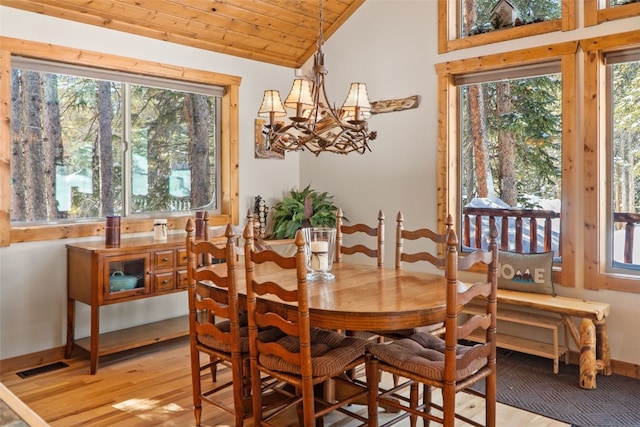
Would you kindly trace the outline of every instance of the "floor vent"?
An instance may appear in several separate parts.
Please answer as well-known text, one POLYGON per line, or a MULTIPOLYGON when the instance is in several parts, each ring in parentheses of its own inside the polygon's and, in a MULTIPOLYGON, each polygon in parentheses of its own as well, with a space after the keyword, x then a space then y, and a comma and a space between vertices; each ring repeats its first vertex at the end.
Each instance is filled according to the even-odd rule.
POLYGON ((30 377, 41 374, 68 367, 69 365, 64 362, 60 361, 50 364, 41 366, 23 371, 16 373, 19 377, 24 379, 30 377))

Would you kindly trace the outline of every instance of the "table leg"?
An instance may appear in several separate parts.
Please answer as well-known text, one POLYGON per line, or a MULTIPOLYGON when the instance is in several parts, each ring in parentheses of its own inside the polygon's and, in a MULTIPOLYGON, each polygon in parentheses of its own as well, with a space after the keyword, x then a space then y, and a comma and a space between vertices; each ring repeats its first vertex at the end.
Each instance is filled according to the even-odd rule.
POLYGON ((74 336, 75 314, 75 300, 68 298, 67 303, 67 332, 65 354, 65 358, 70 359, 72 354, 74 343, 74 336))
POLYGON ((90 347, 90 372, 92 375, 96 373, 97 369, 98 362, 99 340, 99 306, 92 304, 91 307, 90 347))
POLYGON ((589 319, 582 319, 580 326, 580 387, 586 389, 596 389, 596 376, 597 372, 596 359, 596 333, 594 323, 589 319))

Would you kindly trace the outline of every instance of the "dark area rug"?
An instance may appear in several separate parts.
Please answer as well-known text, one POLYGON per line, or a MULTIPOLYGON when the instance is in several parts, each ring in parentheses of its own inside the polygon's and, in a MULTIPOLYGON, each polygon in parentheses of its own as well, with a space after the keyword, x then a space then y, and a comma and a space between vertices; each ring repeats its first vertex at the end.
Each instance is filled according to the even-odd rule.
MULTIPOLYGON (((593 390, 582 389, 579 385, 579 367, 575 365, 565 365, 561 360, 558 374, 553 374, 553 366, 551 360, 535 356, 499 349, 497 360, 497 400, 502 403, 519 408, 580 427, 640 427, 640 380, 618 375, 607 376, 597 375, 597 388, 593 390)), ((484 390, 484 381, 473 387, 479 390, 484 390)))

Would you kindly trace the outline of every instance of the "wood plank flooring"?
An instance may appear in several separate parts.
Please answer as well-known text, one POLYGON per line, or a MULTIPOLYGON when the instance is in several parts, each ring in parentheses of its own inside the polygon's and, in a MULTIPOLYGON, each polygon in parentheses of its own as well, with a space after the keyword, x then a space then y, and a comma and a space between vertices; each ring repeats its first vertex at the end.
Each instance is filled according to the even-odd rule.
MULTIPOLYGON (((1 375, 1 382, 53 427, 173 426, 194 426, 191 391, 188 338, 180 338, 174 340, 108 356, 102 357, 96 375, 90 375, 88 355, 76 350, 73 358, 65 361, 70 367, 22 379, 15 372, 1 375)), ((508 406, 499 404, 497 412, 499 426, 560 427, 569 425, 508 406)), ((204 405, 202 427, 232 426, 231 416, 209 405, 204 405)), ((459 409, 468 416, 475 414, 482 420, 484 404, 476 398, 462 393, 458 399, 459 409)), ((344 421, 337 415, 326 419, 325 425, 339 427, 354 426, 358 423, 344 421)), ((297 425, 297 419, 293 416, 282 420, 282 427, 297 425)), ((244 425, 253 426, 252 422, 248 420, 244 425)), ((366 414, 366 407, 361 410, 366 414)))

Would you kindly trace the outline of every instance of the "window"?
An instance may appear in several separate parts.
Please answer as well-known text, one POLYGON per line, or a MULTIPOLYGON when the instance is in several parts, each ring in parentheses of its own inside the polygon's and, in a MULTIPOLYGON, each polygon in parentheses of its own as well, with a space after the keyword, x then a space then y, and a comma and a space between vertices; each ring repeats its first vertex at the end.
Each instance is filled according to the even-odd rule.
POLYGON ((440 53, 508 40, 542 34, 557 31, 568 31, 576 28, 576 0, 542 0, 533 2, 529 0, 476 0, 472 1, 456 0, 440 0, 439 4, 438 35, 440 53))
POLYGON ((211 211, 216 208, 216 149, 219 131, 217 116, 222 89, 218 88, 134 75, 25 59, 15 57, 11 73, 12 107, 11 149, 12 157, 12 199, 10 215, 12 222, 57 221, 63 219, 88 219, 114 215, 128 216, 135 214, 186 212, 193 208, 208 205, 211 211))
POLYGON ((460 201, 463 217, 463 245, 470 247, 485 247, 490 218, 494 218, 500 231, 509 233, 501 237, 502 249, 523 253, 552 251, 559 258, 559 224, 561 192, 562 84, 559 61, 532 66, 497 70, 492 72, 474 73, 456 76, 455 81, 459 95, 460 114, 459 118, 460 138, 460 201), (476 234, 476 226, 485 229, 476 234), (502 221, 509 221, 504 227, 502 221))
POLYGON ((590 26, 613 20, 626 18, 640 15, 640 3, 633 0, 585 0, 584 5, 585 9, 584 14, 584 18, 585 26, 590 26))
POLYGON ((609 199, 608 220, 611 236, 608 240, 610 248, 607 252, 608 264, 613 270, 627 271, 631 270, 640 271, 640 238, 634 239, 636 228, 640 228, 640 108, 638 104, 640 100, 640 50, 634 51, 615 52, 605 55, 606 72, 607 102, 607 113, 608 125, 607 130, 609 177, 608 181, 611 185, 609 199))
MULTIPOLYGON (((238 99, 240 78, 227 75, 39 43, 0 37, 4 52, 0 57, 0 73, 7 76, 25 71, 32 78, 46 76, 47 86, 40 96, 50 96, 51 81, 57 80, 57 86, 83 83, 94 91, 94 95, 78 96, 79 104, 61 103, 59 97, 57 106, 74 107, 75 129, 59 127, 59 133, 67 132, 75 146, 51 153, 39 153, 43 165, 54 164, 56 171, 46 170, 50 175, 84 174, 77 186, 56 186, 38 194, 45 199, 35 204, 56 208, 31 218, 11 223, 9 216, 18 212, 12 204, 13 186, 28 181, 13 169, 21 165, 12 159, 11 126, 19 126, 11 117, 12 111, 20 107, 19 96, 15 102, 0 104, 0 158, 7 160, 0 163, 0 239, 0 247, 16 242, 98 235, 103 235, 105 212, 123 213, 123 228, 128 232, 146 232, 152 229, 153 213, 161 212, 173 229, 183 229, 186 217, 193 215, 192 210, 213 200, 216 210, 209 205, 210 224, 238 223, 238 99), (197 127, 205 136, 208 153, 197 155, 205 173, 196 169, 189 153, 189 121, 185 120, 188 102, 178 100, 195 97, 198 102, 206 100, 206 106, 199 110, 208 112, 207 126, 197 127), (89 99, 97 99, 98 93, 109 94, 100 99, 122 99, 126 102, 105 104, 103 111, 111 110, 112 118, 108 122, 111 126, 111 150, 101 154, 95 147, 100 134, 90 119, 96 117, 97 108, 89 109, 85 105, 89 99), (111 178, 102 183, 95 165, 99 162, 109 162, 109 153, 112 161, 111 178), (139 107, 144 99, 158 101, 152 109, 139 107), (65 163, 64 156, 71 152, 78 153, 75 163, 65 163), (174 203, 174 195, 190 198, 187 202, 174 203), (56 69, 33 69, 46 63, 55 65, 56 69), (148 163, 155 157, 163 157, 161 166, 148 163), (159 179, 144 179, 145 173, 150 176, 158 172, 159 179), (101 196, 111 186, 112 198, 101 196), (113 200, 113 207, 104 206, 108 200, 113 200), (98 74, 90 75, 83 74, 89 69, 98 74), (89 194, 86 177, 92 181, 89 194), (173 107, 174 116, 158 114, 170 112, 173 107), (199 177, 208 180, 206 185, 199 181, 199 177), (54 217, 59 221, 41 222, 54 217), (129 107, 132 114, 122 114, 129 107), (57 161, 46 160, 45 154, 57 161), (208 185, 207 191, 198 191, 208 185)), ((29 119, 42 121, 26 137, 38 141, 38 133, 45 129, 56 139, 55 127, 42 126, 57 114, 42 114, 26 115, 29 119)), ((12 99, 10 79, 0 79, 0 99, 12 99)), ((33 173, 34 182, 45 182, 42 176, 33 173)), ((72 113, 61 110, 60 115, 72 113)))
POLYGON ((640 274, 640 176, 639 172, 640 122, 640 34, 633 32, 586 40, 582 42, 585 53, 585 134, 585 186, 587 190, 585 200, 585 241, 594 242, 585 246, 585 287, 592 289, 606 289, 639 292, 638 281, 640 274))
POLYGON ((479 34, 483 34, 494 31, 500 31, 511 28, 547 21, 561 19, 560 0, 549 0, 532 2, 528 0, 504 0, 500 1, 492 0, 476 0, 472 2, 463 2, 459 26, 461 38, 479 34))
POLYGON ((469 214, 468 209, 479 202, 495 209, 495 220, 500 230, 502 247, 523 252, 545 252, 544 242, 548 241, 557 258, 562 260, 562 269, 554 274, 554 281, 573 286, 575 270, 575 257, 567 256, 573 249, 576 234, 575 209, 565 208, 577 197, 574 162, 576 145, 573 135, 575 131, 575 111, 571 107, 575 98, 575 57, 576 41, 528 50, 526 55, 518 51, 436 65, 439 77, 439 109, 441 117, 439 132, 439 205, 439 227, 443 228, 448 214, 452 215, 464 245, 481 246, 482 237, 473 233, 482 225, 476 211, 469 214), (549 221, 550 237, 543 236, 533 249, 526 245, 519 249, 515 235, 522 235, 526 241, 537 240, 526 229, 544 230, 549 221), (518 208, 519 215, 530 212, 553 212, 553 218, 532 214, 522 223, 511 217, 502 224, 501 215, 512 207, 518 208), (502 153, 501 141, 514 148, 512 156, 502 153), (509 199, 507 207, 501 199, 509 199))

